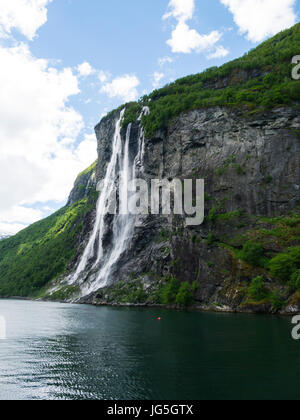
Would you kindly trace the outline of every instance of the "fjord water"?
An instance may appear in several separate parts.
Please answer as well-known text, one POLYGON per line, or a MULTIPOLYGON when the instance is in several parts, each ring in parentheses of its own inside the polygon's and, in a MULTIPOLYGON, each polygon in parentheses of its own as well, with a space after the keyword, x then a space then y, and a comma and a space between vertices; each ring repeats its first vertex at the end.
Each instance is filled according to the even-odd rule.
POLYGON ((0 340, 0 399, 172 399, 300 399, 300 343, 291 339, 291 319, 278 317, 222 314, 205 314, 196 312, 172 311, 153 309, 125 309, 10 300, 0 300, 0 315, 6 319, 7 340, 0 340), (158 316, 162 316, 162 321, 157 320, 158 316))

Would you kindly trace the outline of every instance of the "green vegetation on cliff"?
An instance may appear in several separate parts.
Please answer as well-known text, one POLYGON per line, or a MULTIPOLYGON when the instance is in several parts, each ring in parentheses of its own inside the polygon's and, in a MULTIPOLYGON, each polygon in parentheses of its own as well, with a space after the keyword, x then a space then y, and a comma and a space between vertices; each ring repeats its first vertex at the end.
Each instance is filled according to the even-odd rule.
POLYGON ((179 283, 181 282, 171 275, 151 281, 151 285, 145 290, 143 283, 140 278, 133 278, 127 282, 119 282, 98 292, 97 298, 106 303, 111 304, 136 304, 162 305, 174 306, 184 308, 193 304, 195 299, 195 295, 198 289, 198 285, 196 281, 191 285, 187 282, 179 283))
POLYGON ((300 25, 299 23, 292 28, 278 34, 243 56, 220 67, 213 67, 202 73, 182 78, 142 98, 139 103, 128 104, 124 117, 124 125, 136 120, 137 116, 141 109, 142 105, 149 105, 151 114, 142 118, 147 137, 153 135, 156 131, 167 127, 171 119, 178 116, 183 112, 204 107, 246 105, 251 110, 272 108, 276 106, 289 104, 300 99, 300 83, 291 79, 292 66, 291 61, 293 56, 299 54, 300 36, 300 25))
POLYGON ((290 281, 297 280, 294 276, 296 272, 300 270, 300 246, 287 249, 285 253, 281 253, 275 257, 270 261, 268 266, 273 277, 281 282, 286 283, 290 281))
POLYGON ((249 297, 255 301, 261 301, 266 298, 268 293, 265 287, 265 281, 263 277, 262 276, 258 276, 252 280, 250 285, 248 289, 248 293, 249 297))
MULTIPOLYGON (((245 226, 240 229, 245 232, 232 237, 228 242, 226 238, 222 239, 222 243, 215 240, 214 245, 223 247, 229 251, 238 266, 238 277, 241 281, 241 298, 246 289, 246 301, 242 301, 241 308, 249 305, 253 308, 253 304, 257 310, 258 306, 271 305, 273 311, 278 311, 288 304, 294 293, 299 293, 300 289, 300 222, 299 207, 287 215, 271 218, 266 217, 248 216, 248 228, 245 226), (246 280, 248 283, 248 287, 244 288, 246 280)), ((232 289, 236 288, 235 282, 237 278, 236 272, 231 272, 232 289)), ((237 267, 234 263, 233 267, 237 267)))
POLYGON ((77 177, 75 183, 79 181, 80 181, 80 179, 86 176, 87 175, 88 175, 95 170, 98 163, 98 160, 97 160, 85 170, 80 173, 77 177))

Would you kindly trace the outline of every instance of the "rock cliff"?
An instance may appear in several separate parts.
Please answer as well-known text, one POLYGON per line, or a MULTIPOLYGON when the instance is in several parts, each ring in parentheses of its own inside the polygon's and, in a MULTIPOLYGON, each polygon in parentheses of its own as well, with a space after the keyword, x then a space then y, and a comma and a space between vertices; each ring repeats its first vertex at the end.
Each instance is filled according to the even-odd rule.
POLYGON ((240 59, 197 75, 189 76, 150 94, 138 103, 128 104, 104 117, 95 129, 98 142, 98 161, 78 176, 66 207, 49 218, 34 225, 15 237, 0 243, 0 295, 36 295, 50 299, 98 304, 148 304, 191 305, 203 309, 248 312, 300 312, 300 81, 291 80, 290 58, 299 40, 299 24, 263 44, 240 59), (147 181, 154 179, 205 179, 205 217, 203 225, 186 227, 183 216, 144 215, 137 226, 132 230, 132 219, 110 216, 99 218, 99 205, 104 205, 109 197, 104 189, 122 184, 121 165, 132 175, 132 170, 147 181), (101 283, 99 274, 105 266, 105 282, 101 283))
POLYGON ((69 196, 67 204, 68 207, 72 206, 75 203, 79 201, 88 197, 96 188, 97 178, 96 173, 97 165, 97 161, 95 163, 85 170, 85 171, 78 175, 73 188, 69 196))
MULTIPOLYGON (((182 218, 150 216, 145 217, 141 227, 136 228, 130 247, 120 260, 111 280, 112 286, 117 282, 130 282, 133 278, 142 282, 144 289, 151 288, 152 284, 170 274, 183 282, 199 282, 197 298, 199 304, 215 303, 227 307, 235 307, 241 303, 244 297, 239 290, 243 281, 248 281, 257 274, 261 274, 262 269, 250 268, 234 257, 230 247, 236 240, 236 247, 240 249, 247 235, 263 225, 264 218, 272 218, 285 215, 300 205, 300 124, 299 109, 295 107, 278 108, 251 117, 241 110, 216 107, 211 109, 188 112, 173 121, 167 130, 159 132, 145 141, 144 178, 175 178, 205 178, 206 202, 206 219, 202 226, 185 229, 182 218)), ((117 114, 112 114, 96 127, 99 156, 97 171, 99 180, 103 176, 110 154, 117 114)), ((130 143, 134 147, 138 130, 135 126, 130 143)), ((276 253, 276 243, 270 245, 276 253)), ((97 301, 96 294, 91 299, 97 301)))

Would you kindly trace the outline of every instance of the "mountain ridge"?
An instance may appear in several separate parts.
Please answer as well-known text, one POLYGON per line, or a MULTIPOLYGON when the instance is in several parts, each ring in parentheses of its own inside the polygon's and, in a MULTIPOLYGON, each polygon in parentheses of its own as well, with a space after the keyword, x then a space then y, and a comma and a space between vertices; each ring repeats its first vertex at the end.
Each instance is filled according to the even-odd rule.
MULTIPOLYGON (((272 74, 257 73, 257 62, 250 81, 241 78, 240 68, 235 75, 236 91, 230 91, 234 98, 239 93, 240 102, 223 102, 232 86, 225 86, 222 78, 208 78, 216 69, 182 79, 145 97, 138 103, 127 104, 122 127, 122 137, 124 142, 128 124, 132 123, 130 145, 135 148, 141 124, 146 128, 145 158, 145 177, 189 178, 204 177, 207 187, 205 224, 198 228, 183 231, 181 219, 147 218, 142 227, 133 234, 132 245, 122 257, 116 268, 110 286, 88 296, 81 296, 81 283, 70 285, 68 279, 78 264, 90 236, 95 218, 97 197, 96 185, 104 176, 110 158, 115 125, 123 106, 104 117, 95 129, 98 141, 98 162, 79 175, 69 198, 67 206, 53 215, 0 244, 0 296, 16 295, 49 298, 53 300, 75 301, 99 304, 190 304, 193 300, 197 307, 222 310, 275 312, 282 309, 294 312, 300 310, 300 296, 296 282, 290 284, 298 263, 289 262, 294 269, 284 285, 268 265, 276 257, 292 259, 288 249, 299 246, 299 178, 300 96, 299 83, 287 78, 291 71, 291 63, 287 58, 294 50, 294 39, 300 39, 300 24, 264 43, 247 56, 274 44, 274 57, 285 57, 284 69, 281 62, 274 61, 275 79, 264 79, 272 74), (260 302, 251 292, 252 281, 259 277, 264 279, 260 289, 260 302), (257 92, 263 84, 264 100, 269 90, 271 99, 267 104, 257 103, 257 92), (261 255, 254 263, 243 246, 248 243, 253 243, 253 253, 261 255), (138 121, 138 117, 144 105, 150 106, 150 114, 138 121), (222 94, 209 96, 212 90, 222 94), (214 86, 202 85, 213 80, 214 86), (275 81, 275 87, 269 87, 275 81)), ((221 74, 235 67, 230 63, 217 72, 221 74)))

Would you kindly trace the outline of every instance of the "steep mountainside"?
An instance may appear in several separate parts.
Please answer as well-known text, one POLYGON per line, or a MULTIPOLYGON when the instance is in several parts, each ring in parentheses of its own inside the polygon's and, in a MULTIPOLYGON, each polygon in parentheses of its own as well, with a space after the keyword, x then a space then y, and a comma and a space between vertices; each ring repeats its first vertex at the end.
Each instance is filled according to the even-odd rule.
POLYGON ((299 52, 300 24, 276 36, 242 58, 219 68, 182 79, 144 98, 138 103, 132 103, 112 112, 95 127, 98 144, 98 161, 78 177, 66 207, 47 219, 0 243, 0 295, 40 296, 60 300, 74 300, 96 304, 117 303, 187 305, 193 304, 204 309, 270 312, 300 312, 300 81, 291 80, 291 58, 299 52), (123 184, 120 170, 128 168, 144 179, 205 179, 205 221, 201 226, 186 228, 182 216, 145 216, 133 230, 132 219, 108 216, 102 220, 98 210, 107 197, 105 180, 110 180, 110 185, 123 184), (96 185, 100 180, 100 196, 97 209, 96 185))

